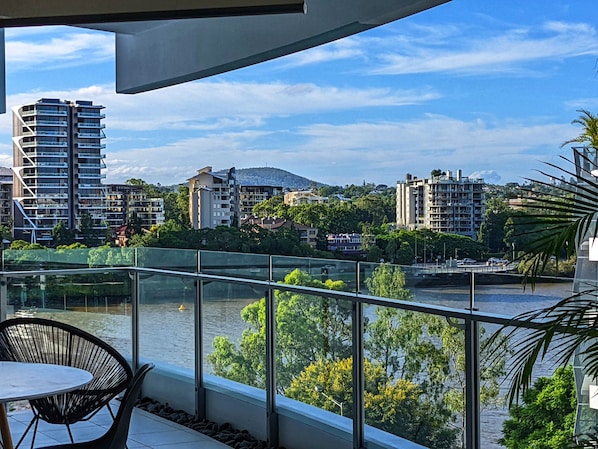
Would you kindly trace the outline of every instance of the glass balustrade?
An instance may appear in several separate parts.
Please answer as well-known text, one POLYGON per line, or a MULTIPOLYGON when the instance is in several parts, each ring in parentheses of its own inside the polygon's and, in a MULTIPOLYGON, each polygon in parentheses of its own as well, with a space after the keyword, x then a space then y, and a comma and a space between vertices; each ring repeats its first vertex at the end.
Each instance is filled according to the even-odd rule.
MULTIPOLYGON (((34 315, 71 323, 98 335, 131 359, 159 361, 163 366, 201 376, 215 376, 258 392, 266 410, 279 411, 293 403, 293 411, 352 435, 354 448, 384 431, 388 438, 402 438, 426 447, 500 448, 501 426, 509 412, 501 402, 506 392, 505 374, 510 364, 507 357, 488 363, 488 337, 515 314, 548 305, 567 295, 572 282, 541 283, 532 291, 511 280, 490 284, 476 283, 476 269, 459 267, 409 266, 239 253, 151 248, 96 248, 75 250, 3 251, 0 310, 5 316, 34 315)), ((551 375, 550 368, 540 367, 538 375, 551 375)))

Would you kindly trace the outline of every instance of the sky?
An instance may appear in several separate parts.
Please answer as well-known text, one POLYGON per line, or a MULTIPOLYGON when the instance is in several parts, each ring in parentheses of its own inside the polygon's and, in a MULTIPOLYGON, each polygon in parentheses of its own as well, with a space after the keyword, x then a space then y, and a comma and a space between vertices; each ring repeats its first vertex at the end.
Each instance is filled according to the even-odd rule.
MULTIPOLYGON (((8 109, 43 98, 92 101, 105 106, 106 183, 121 183, 132 177, 163 186, 183 183, 201 168, 209 165, 215 169, 267 167, 280 168, 321 183, 341 186, 366 183, 394 185, 408 174, 428 178, 432 169, 452 170, 496 184, 538 179, 547 162, 557 164, 572 151, 560 144, 579 135, 583 128, 571 123, 583 108, 598 115, 598 2, 594 0, 455 0, 437 7, 363 33, 285 57, 208 78, 140 94, 128 95, 115 93, 114 35, 108 33, 72 27, 32 27, 6 30, 6 84, 8 109)), ((12 113, 0 114, 0 166, 12 167, 12 113)))

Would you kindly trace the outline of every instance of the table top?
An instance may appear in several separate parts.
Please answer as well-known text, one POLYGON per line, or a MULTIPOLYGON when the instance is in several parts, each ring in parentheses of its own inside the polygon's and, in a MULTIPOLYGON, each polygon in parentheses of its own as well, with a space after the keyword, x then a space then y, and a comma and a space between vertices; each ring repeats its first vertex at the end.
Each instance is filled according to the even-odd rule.
POLYGON ((47 364, 0 361, 0 403, 13 401, 42 398, 71 391, 87 384, 93 379, 93 375, 87 371, 77 368, 66 366, 47 364))

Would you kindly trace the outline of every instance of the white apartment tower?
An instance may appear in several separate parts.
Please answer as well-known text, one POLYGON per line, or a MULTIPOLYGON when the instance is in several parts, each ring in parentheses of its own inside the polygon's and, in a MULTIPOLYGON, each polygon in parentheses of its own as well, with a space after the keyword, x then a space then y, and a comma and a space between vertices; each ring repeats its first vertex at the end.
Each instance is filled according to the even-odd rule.
POLYGON ((32 103, 13 108, 13 163, 14 179, 13 196, 15 207, 14 227, 15 238, 33 242, 51 243, 51 230, 61 221, 70 229, 79 230, 81 218, 88 214, 92 217, 94 230, 103 238, 106 228, 106 190, 101 180, 106 176, 101 172, 105 167, 103 150, 106 146, 101 142, 105 137, 102 110, 104 106, 94 104, 90 101, 72 101, 44 98, 32 103))
POLYGON ((439 232, 464 235, 476 239, 478 231, 485 218, 485 212, 484 183, 482 179, 473 179, 462 176, 461 170, 457 170, 455 177, 450 170, 441 175, 426 179, 418 179, 408 174, 405 181, 397 182, 396 203, 397 226, 409 229, 429 229, 439 232))
POLYGON ((189 184, 189 215, 193 229, 213 228, 220 226, 240 226, 240 211, 239 188, 234 167, 228 170, 217 172, 212 172, 212 167, 208 166, 198 170, 196 175, 188 180, 189 184))

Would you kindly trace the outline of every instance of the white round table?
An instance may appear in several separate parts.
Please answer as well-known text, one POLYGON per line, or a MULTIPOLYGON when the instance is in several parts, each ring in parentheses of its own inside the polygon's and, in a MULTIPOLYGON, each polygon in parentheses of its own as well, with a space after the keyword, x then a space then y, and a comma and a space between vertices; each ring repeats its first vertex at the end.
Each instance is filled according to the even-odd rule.
POLYGON ((4 449, 13 449, 12 439, 11 437, 4 403, 14 401, 35 399, 65 393, 76 389, 89 383, 93 378, 93 374, 81 369, 67 366, 48 364, 0 361, 0 431, 4 449))

